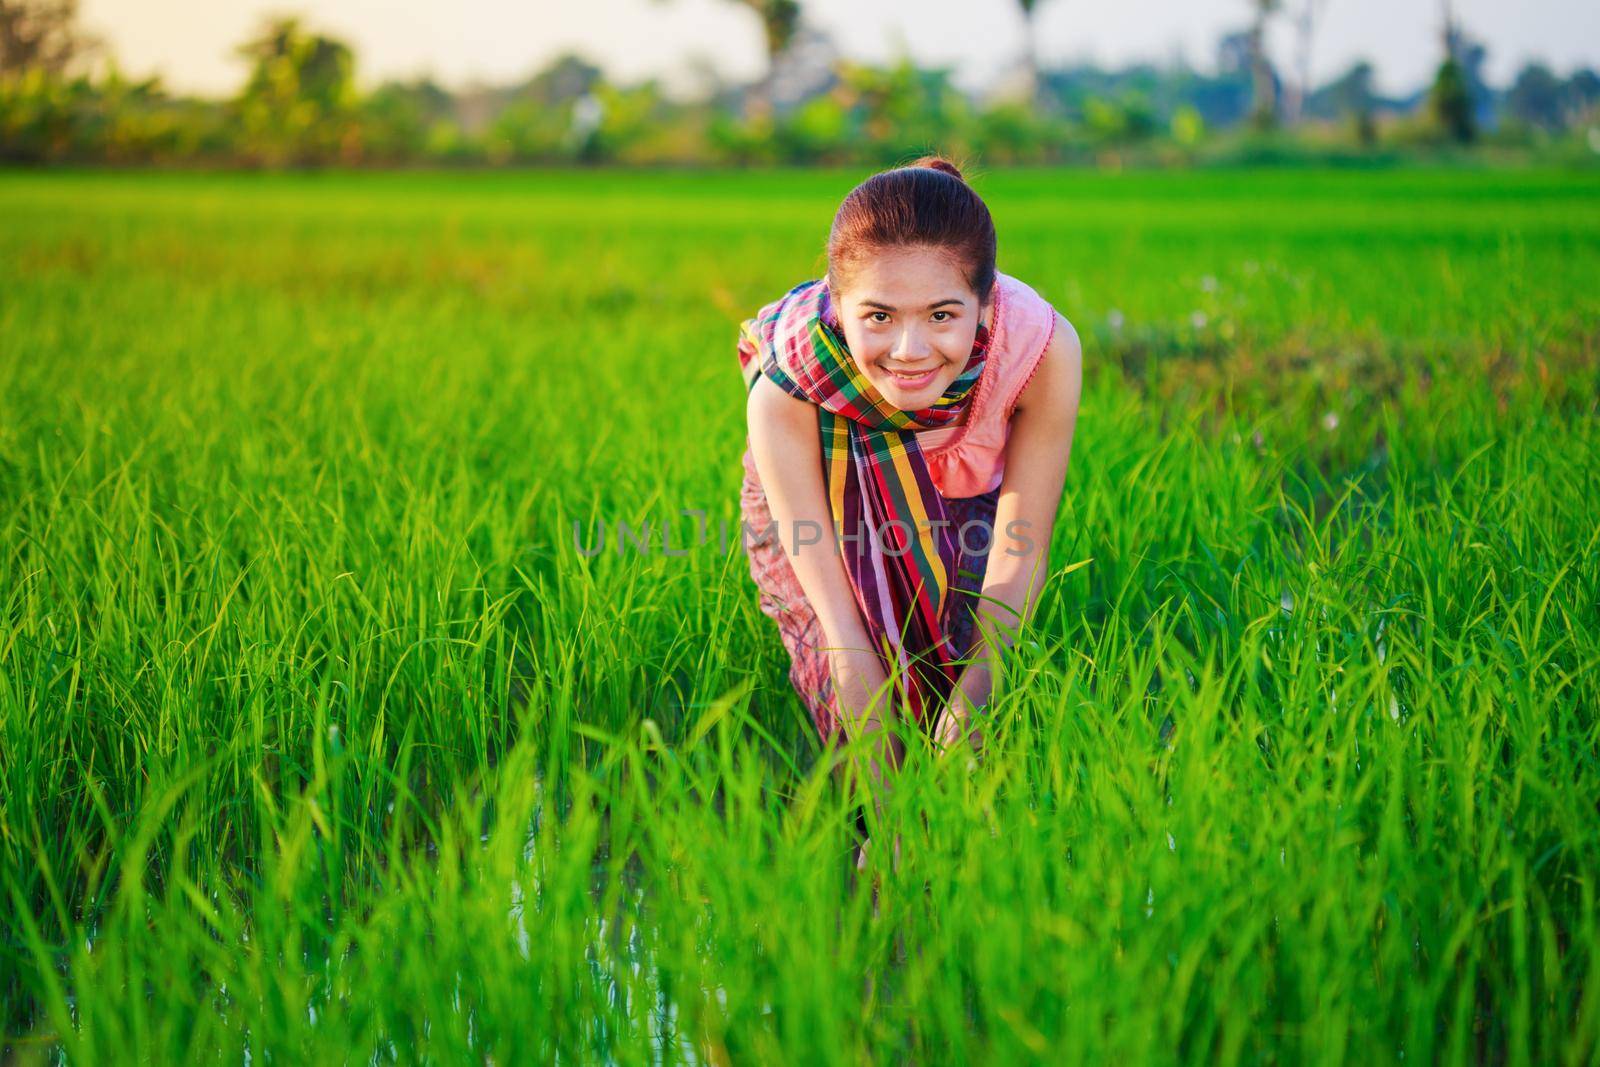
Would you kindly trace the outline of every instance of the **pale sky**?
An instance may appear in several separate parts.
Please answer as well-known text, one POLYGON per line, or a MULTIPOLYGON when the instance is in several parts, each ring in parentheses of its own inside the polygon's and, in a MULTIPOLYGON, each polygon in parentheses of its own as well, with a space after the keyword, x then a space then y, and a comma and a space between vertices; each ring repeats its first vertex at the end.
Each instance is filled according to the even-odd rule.
MULTIPOLYGON (((693 91, 695 63, 712 66, 726 77, 751 78, 765 65, 760 26, 751 12, 728 0, 218 0, 80 0, 80 23, 104 38, 125 71, 136 78, 159 72, 170 90, 217 95, 237 89, 246 70, 231 52, 271 12, 299 13, 311 28, 344 39, 355 47, 360 84, 427 73, 448 85, 519 80, 561 51, 578 50, 622 83, 659 75, 676 91, 693 91)), ((846 56, 881 62, 908 51, 921 64, 954 66, 959 85, 977 90, 1010 67, 1022 48, 1023 30, 1016 0, 801 0, 806 18, 832 36, 846 56)), ((1250 0, 1040 0, 1037 33, 1043 62, 1089 58, 1108 64, 1185 55, 1195 66, 1210 70, 1218 36, 1249 21, 1250 0)), ((1319 0, 1320 17, 1311 69, 1320 80, 1362 56, 1374 61, 1383 91, 1414 89, 1429 77, 1438 57, 1439 0, 1319 0)), ((1504 84, 1529 57, 1545 59, 1562 75, 1579 65, 1600 66, 1600 3, 1595 0, 1454 0, 1459 18, 1469 32, 1490 43, 1490 80, 1504 84)), ((1280 18, 1271 45, 1276 62, 1289 69, 1296 47, 1288 19, 1280 18)), ((1285 0, 1290 14, 1309 0, 1285 0)))

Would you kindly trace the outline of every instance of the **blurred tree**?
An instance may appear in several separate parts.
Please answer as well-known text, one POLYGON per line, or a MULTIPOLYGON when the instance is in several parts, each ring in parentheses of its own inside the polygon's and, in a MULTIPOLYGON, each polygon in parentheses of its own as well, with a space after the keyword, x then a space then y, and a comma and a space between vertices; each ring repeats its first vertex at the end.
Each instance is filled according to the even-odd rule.
POLYGON ((418 78, 410 82, 390 81, 378 87, 361 105, 364 152, 370 157, 398 162, 422 157, 428 153, 430 143, 437 143, 442 134, 440 127, 451 125, 455 101, 451 94, 428 78, 418 78))
POLYGON ((764 74, 746 96, 746 115, 771 114, 771 89, 781 59, 795 39, 801 20, 800 0, 728 0, 751 11, 758 17, 761 24, 768 61, 764 74))
POLYGON ((1600 74, 1589 68, 1580 68, 1573 73, 1568 80, 1568 89, 1576 105, 1584 109, 1600 102, 1600 74))
POLYGON ((515 91, 517 96, 526 97, 546 106, 555 106, 592 94, 604 79, 600 68, 577 53, 568 52, 555 57, 548 65, 537 72, 515 91))
POLYGON ((732 0, 755 11, 761 22, 770 66, 775 66, 779 58, 787 49, 793 40, 799 24, 800 8, 798 0, 732 0))
POLYGON ((1348 118, 1358 143, 1369 147, 1376 142, 1375 110, 1378 98, 1374 88, 1374 68, 1370 62, 1360 59, 1336 79, 1322 88, 1316 95, 1326 100, 1335 114, 1348 118))
POLYGON ((1497 108, 1496 91, 1487 83, 1487 47, 1464 31, 1458 21, 1454 26, 1451 48, 1462 71, 1475 125, 1480 128, 1491 125, 1495 122, 1497 108))
POLYGON ((1473 117, 1470 96, 1464 74, 1459 63, 1452 58, 1447 58, 1440 66, 1429 94, 1429 106, 1430 114, 1437 127, 1449 138, 1460 143, 1469 143, 1476 138, 1476 123, 1473 117))
POLYGON ((0 78, 0 162, 37 162, 64 157, 70 149, 75 121, 75 107, 82 94, 74 91, 74 86, 58 78, 49 77, 37 68, 21 75, 9 74, 0 78))
POLYGON ((1565 89, 1565 108, 1564 125, 1569 128, 1585 123, 1600 125, 1600 79, 1600 75, 1590 68, 1579 68, 1569 77, 1565 89))
POLYGON ((83 103, 74 125, 72 155, 81 158, 100 156, 113 163, 131 163, 147 158, 156 147, 155 126, 150 120, 154 105, 162 95, 158 80, 152 77, 138 82, 127 80, 114 65, 94 90, 83 94, 83 103))
POLYGON ((569 101, 552 107, 525 98, 508 103, 492 116, 485 133, 488 155, 492 163, 535 162, 546 163, 576 159, 593 128, 580 130, 580 124, 574 121, 575 101, 569 101))
POLYGON ((971 135, 973 150, 990 164, 1042 163, 1057 158, 1064 146, 1065 139, 1056 122, 1019 100, 1001 100, 980 115, 971 135))
POLYGON ((1573 72, 1568 81, 1568 87, 1582 107, 1587 107, 1600 101, 1600 74, 1589 68, 1581 68, 1573 72))
POLYGON ((716 160, 744 164, 770 164, 778 161, 781 148, 772 117, 766 113, 742 117, 730 111, 717 111, 711 116, 706 129, 707 145, 716 160))
POLYGON ((72 68, 103 49, 103 41, 82 32, 76 24, 78 0, 0 0, 0 76, 19 76, 32 71, 39 71, 50 77, 60 77, 70 73, 72 68))
POLYGON ((1269 20, 1281 7, 1281 0, 1251 0, 1255 16, 1248 33, 1248 41, 1252 79, 1252 106, 1251 121, 1258 129, 1269 129, 1276 126, 1278 118, 1278 78, 1267 54, 1266 36, 1269 20))
POLYGON ((1203 114, 1208 125, 1215 127, 1231 126, 1247 119, 1250 113, 1253 89, 1250 38, 1248 31, 1224 34, 1218 41, 1215 60, 1217 72, 1214 78, 1193 78, 1186 98, 1203 114))
POLYGON ((586 162, 616 162, 637 164, 659 160, 663 151, 663 133, 669 126, 670 108, 657 81, 650 80, 625 89, 604 82, 597 86, 593 96, 581 98, 577 106, 577 114, 581 121, 575 124, 575 133, 582 137, 578 158, 586 162))
POLYGON ((1023 14, 1025 36, 1023 58, 1027 98, 1036 104, 1041 102, 1039 69, 1037 51, 1036 18, 1037 12, 1043 0, 1017 0, 1023 14))
POLYGON ((1559 132, 1565 127, 1566 117, 1565 97, 1567 87, 1544 63, 1529 62, 1517 75, 1507 95, 1505 102, 1506 110, 1512 118, 1528 126, 1551 133, 1559 132))
POLYGON ((306 31, 295 17, 268 18, 257 36, 239 46, 235 53, 251 62, 251 73, 236 102, 248 155, 268 164, 326 162, 338 158, 352 160, 360 155, 360 130, 355 118, 356 97, 353 80, 353 55, 349 47, 340 41, 306 31))
MULTIPOLYGON (((1524 66, 1500 108, 1483 79, 1485 48, 1462 32, 1447 1, 1444 7, 1445 60, 1432 86, 1393 101, 1377 95, 1371 65, 1359 62, 1314 92, 1305 92, 1312 27, 1326 9, 1326 0, 1250 0, 1254 22, 1220 40, 1216 72, 1197 71, 1183 62, 1103 68, 1090 63, 1033 72, 1035 97, 980 106, 952 85, 949 70, 920 67, 907 58, 883 67, 845 63, 800 16, 800 0, 733 0, 762 17, 772 71, 755 90, 768 107, 742 108, 753 96, 736 85, 693 105, 665 96, 658 86, 612 87, 597 66, 577 54, 560 55, 521 83, 448 90, 426 79, 388 82, 364 97, 355 90, 351 48, 285 17, 270 20, 237 50, 250 64, 246 85, 228 102, 168 97, 155 79, 135 83, 117 73, 58 75, 84 53, 70 25, 76 0, 0 0, 0 159, 48 161, 325 163, 338 161, 585 162, 641 163, 717 159, 760 162, 888 164, 928 149, 982 155, 993 163, 1184 158, 1213 131, 1252 118, 1267 126, 1283 116, 1351 121, 1358 141, 1374 144, 1379 113, 1413 112, 1414 119, 1390 127, 1397 141, 1467 140, 1492 128, 1499 109, 1521 129, 1558 130, 1600 123, 1600 77, 1585 68, 1564 81, 1539 62, 1524 66), (1300 17, 1296 75, 1281 81, 1264 49, 1271 17, 1282 9, 1300 17)), ((1018 0, 1029 26, 1029 67, 1036 63, 1032 28, 1040 0, 1018 0)), ((1504 144, 1566 149, 1525 135, 1504 144)))
POLYGON ((154 78, 135 85, 124 80, 113 65, 103 86, 95 86, 83 70, 89 59, 103 50, 103 42, 77 28, 77 0, 0 0, 0 161, 29 161, 114 158, 131 159, 144 148, 139 129, 142 118, 107 110, 123 104, 144 111, 147 100, 160 94, 154 78))
POLYGON ((507 89, 482 89, 463 101, 460 110, 469 126, 485 129, 491 158, 501 162, 513 160, 527 162, 590 161, 600 158, 604 149, 597 133, 606 119, 608 85, 600 68, 577 53, 568 52, 558 55, 524 81, 507 89))
POLYGON ((850 116, 841 100, 843 93, 828 93, 814 97, 791 112, 775 131, 781 158, 788 162, 802 164, 813 161, 834 164, 848 162, 851 144, 850 131, 850 116))
POLYGON ((1170 123, 1170 132, 1175 142, 1184 148, 1193 149, 1203 141, 1206 132, 1204 119, 1198 109, 1191 105, 1183 104, 1175 111, 1170 123))
POLYGON ((794 39, 799 24, 800 8, 797 0, 734 0, 732 1, 753 10, 761 21, 768 60, 766 70, 747 98, 747 112, 770 113, 772 109, 772 88, 781 59, 794 39))
POLYGON ((556 56, 520 83, 502 87, 478 86, 458 93, 454 100, 454 116, 464 134, 484 138, 491 159, 501 163, 512 159, 550 161, 576 158, 600 117, 594 111, 602 106, 596 93, 604 80, 601 69, 577 53, 566 52, 556 56))
POLYGON ((1124 146, 1147 140, 1159 129, 1154 114, 1143 97, 1135 92, 1116 100, 1094 98, 1085 103, 1084 126, 1092 142, 1099 146, 1124 146))
POLYGON ((1305 100, 1311 92, 1311 70, 1315 33, 1319 17, 1327 0, 1303 0, 1293 19, 1296 35, 1296 56, 1295 79, 1291 86, 1285 102, 1285 122, 1292 126, 1298 124, 1303 114, 1305 100))
POLYGON ((835 97, 847 112, 858 156, 887 165, 908 154, 935 149, 959 153, 959 132, 969 123, 965 100, 951 83, 951 70, 943 68, 918 68, 906 57, 892 66, 883 68, 852 62, 841 62, 835 97))
POLYGON ((1429 93, 1429 113, 1435 125, 1448 139, 1461 143, 1469 143, 1475 139, 1477 131, 1474 103, 1466 69, 1459 56, 1461 37, 1455 21, 1450 0, 1443 0, 1443 35, 1445 55, 1429 93))

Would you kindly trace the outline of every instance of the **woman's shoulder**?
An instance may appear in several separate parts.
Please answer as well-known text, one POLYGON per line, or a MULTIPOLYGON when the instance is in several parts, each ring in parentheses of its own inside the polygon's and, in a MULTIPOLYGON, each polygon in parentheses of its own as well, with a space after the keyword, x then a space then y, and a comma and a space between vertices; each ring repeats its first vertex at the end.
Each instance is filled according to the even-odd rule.
POLYGON ((788 428, 795 428, 814 423, 816 405, 803 397, 794 395, 765 375, 758 373, 748 389, 746 403, 747 418, 753 423, 776 423, 788 428))
POLYGON ((1081 341, 1072 323, 1058 312, 1053 312, 1054 319, 1050 336, 1026 378, 1021 382, 1009 410, 1014 411, 1039 405, 1062 410, 1075 409, 1081 387, 1082 359, 1081 341))
POLYGON ((1015 309, 1035 313, 1040 306, 1049 307, 1049 303, 1040 293, 1037 288, 1021 278, 996 270, 996 288, 1000 291, 1003 303, 1009 303, 1015 309))
POLYGON ((995 342, 999 357, 999 382, 1000 412, 1008 419, 1021 395, 1038 370, 1060 332, 1064 345, 1069 335, 1075 343, 1076 335, 1068 321, 1032 286, 1018 278, 997 272, 996 322, 998 329, 995 342))
POLYGON ((994 340, 1011 362, 1030 364, 1040 355, 1053 336, 1058 323, 1067 321, 1034 287, 1018 278, 997 272, 994 320, 998 331, 994 340))

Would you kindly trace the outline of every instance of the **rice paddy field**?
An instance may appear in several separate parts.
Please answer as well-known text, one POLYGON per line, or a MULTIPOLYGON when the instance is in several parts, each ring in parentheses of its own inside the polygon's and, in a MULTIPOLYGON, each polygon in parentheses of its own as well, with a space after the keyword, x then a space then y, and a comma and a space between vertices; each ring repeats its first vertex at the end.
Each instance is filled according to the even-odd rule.
POLYGON ((997 172, 976 176, 1000 229, 1000 268, 1038 288, 1080 331, 1086 382, 1046 594, 998 682, 981 766, 939 762, 915 743, 876 830, 903 835, 899 867, 880 849, 855 873, 850 806, 817 746, 739 546, 737 497, 745 427, 734 345, 738 320, 820 269, 826 226, 858 172, 216 175, 0 173, 0 1057, 19 1063, 1263 1063, 1600 1063, 1600 174, 1397 170, 1161 173, 997 172))

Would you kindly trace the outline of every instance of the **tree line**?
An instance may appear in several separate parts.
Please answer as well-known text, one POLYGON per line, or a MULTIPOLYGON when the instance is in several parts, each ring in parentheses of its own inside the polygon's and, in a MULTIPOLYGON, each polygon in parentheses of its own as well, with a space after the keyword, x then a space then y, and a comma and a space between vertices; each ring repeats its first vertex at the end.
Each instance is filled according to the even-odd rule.
MULTIPOLYGON (((248 72, 237 91, 219 100, 172 94, 156 78, 130 79, 111 61, 89 68, 106 47, 78 29, 75 0, 0 0, 0 160, 11 162, 141 163, 268 166, 451 164, 887 163, 930 145, 997 164, 1120 160, 1178 162, 1278 153, 1353 155, 1471 145, 1600 156, 1600 77, 1586 67, 1562 77, 1540 62, 1527 63, 1508 87, 1491 87, 1483 75, 1488 46, 1466 33, 1444 4, 1437 75, 1410 95, 1386 97, 1376 89, 1372 65, 1361 61, 1322 85, 1311 84, 1310 41, 1327 0, 1307 0, 1290 12, 1280 0, 1247 0, 1240 29, 1218 41, 1213 69, 1197 70, 1184 63, 1043 67, 1030 46, 1010 84, 980 99, 958 89, 949 69, 918 66, 909 59, 879 66, 844 59, 826 36, 804 21, 798 0, 732 0, 760 18, 769 62, 754 84, 715 83, 700 100, 675 99, 655 80, 619 85, 581 55, 562 55, 513 85, 450 89, 428 78, 389 81, 365 91, 358 86, 354 48, 292 16, 271 17, 234 50, 248 72), (1297 56, 1281 65, 1265 49, 1272 18, 1293 18, 1297 56)), ((1018 0, 1018 14, 1032 25, 1042 0, 1018 0)))

